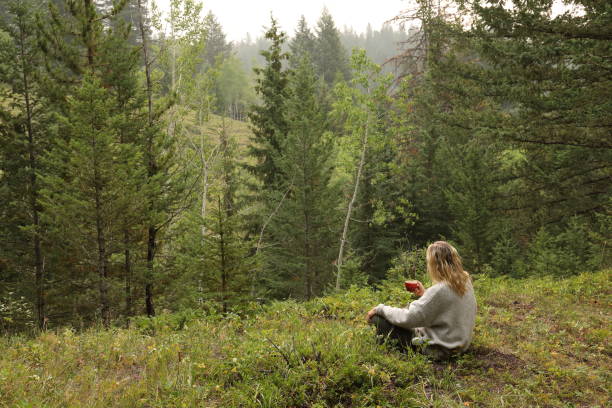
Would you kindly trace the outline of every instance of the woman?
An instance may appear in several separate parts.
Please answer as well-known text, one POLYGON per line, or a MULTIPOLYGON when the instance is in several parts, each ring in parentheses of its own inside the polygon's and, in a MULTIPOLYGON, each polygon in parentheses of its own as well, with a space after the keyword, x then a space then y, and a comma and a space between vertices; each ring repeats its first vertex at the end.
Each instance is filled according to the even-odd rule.
POLYGON ((412 347, 436 359, 444 359, 467 350, 472 339, 476 312, 476 302, 470 276, 463 268, 460 258, 455 248, 446 242, 438 240, 427 248, 426 257, 428 274, 434 284, 426 291, 421 282, 416 281, 417 288, 412 292, 421 298, 410 304, 408 308, 397 308, 380 304, 368 312, 367 320, 377 327, 377 335, 395 339, 401 348, 412 347))

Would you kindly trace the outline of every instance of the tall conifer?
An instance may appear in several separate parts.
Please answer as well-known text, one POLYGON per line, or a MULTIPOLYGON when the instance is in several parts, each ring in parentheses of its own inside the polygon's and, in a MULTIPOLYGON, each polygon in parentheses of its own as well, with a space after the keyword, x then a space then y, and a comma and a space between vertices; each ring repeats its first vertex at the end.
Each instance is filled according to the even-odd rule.
POLYGON ((319 76, 330 86, 335 82, 338 77, 342 79, 348 79, 350 71, 347 54, 340 40, 340 34, 331 15, 325 7, 317 23, 315 45, 315 51, 313 57, 319 76))
POLYGON ((286 100, 288 95, 287 84, 288 71, 284 69, 283 64, 289 56, 281 50, 287 35, 281 31, 276 20, 272 18, 270 27, 266 33, 265 38, 271 41, 270 48, 261 52, 265 59, 265 66, 261 68, 255 68, 254 71, 257 76, 255 89, 257 94, 261 99, 261 103, 253 107, 249 117, 252 125, 253 137, 252 144, 249 148, 249 154, 255 158, 256 163, 248 167, 266 189, 273 187, 280 177, 280 172, 274 158, 280 151, 288 130, 288 125, 286 119, 286 100))
POLYGON ((290 96, 287 103, 287 119, 289 130, 287 138, 283 144, 282 153, 277 159, 282 175, 282 183, 273 200, 273 207, 280 200, 285 200, 270 224, 271 243, 266 253, 266 269, 273 272, 267 277, 269 286, 279 294, 290 295, 308 298, 321 294, 323 289, 333 276, 332 263, 334 256, 333 246, 335 235, 337 196, 331 185, 333 149, 331 135, 325 132, 326 119, 319 102, 318 82, 312 64, 307 55, 303 55, 297 68, 290 80, 290 96), (281 196, 281 191, 287 191, 286 196, 281 196))
MULTIPOLYGON (((28 0, 10 0, 6 5, 0 8, 6 13, 0 22, 0 28, 6 31, 8 37, 0 39, 0 59, 4 62, 0 66, 0 82, 6 85, 1 87, 0 98, 3 102, 0 108, 0 148, 2 152, 0 183, 4 188, 0 190, 7 194, 2 200, 4 210, 2 223, 10 233, 2 237, 0 247, 9 252, 5 258, 15 260, 10 269, 19 269, 19 264, 27 264, 25 274, 19 280, 29 285, 33 281, 34 301, 38 328, 44 328, 46 317, 45 272, 41 215, 41 208, 39 203, 40 185, 38 174, 42 169, 41 156, 45 155, 51 143, 51 134, 47 131, 51 122, 48 105, 41 88, 42 54, 38 46, 36 33, 35 12, 45 12, 36 7, 35 2, 28 0), (30 247, 22 256, 20 248, 12 247, 16 242, 19 246, 30 247), (28 276, 33 270, 33 280, 28 276)), ((24 287, 20 293, 30 293, 29 289, 24 287)))
POLYGON ((290 43, 291 56, 290 60, 293 68, 299 66, 301 59, 306 56, 312 61, 314 57, 315 42, 315 38, 306 21, 305 17, 302 15, 298 21, 298 25, 293 38, 290 43))
MULTIPOLYGON (((45 214, 58 241, 71 249, 72 256, 84 260, 82 265, 71 265, 72 271, 81 271, 83 283, 90 287, 90 273, 95 271, 99 296, 99 315, 106 326, 111 322, 112 255, 122 251, 126 257, 125 277, 129 280, 130 268, 129 251, 130 243, 129 230, 137 226, 139 195, 144 181, 142 159, 137 147, 141 140, 143 99, 137 87, 137 62, 135 49, 128 45, 129 25, 109 22, 120 12, 126 1, 114 2, 114 7, 106 14, 101 14, 95 3, 88 0, 67 3, 68 14, 60 14, 56 8, 51 8, 54 19, 47 24, 40 24, 42 45, 47 57, 49 75, 64 86, 55 88, 51 95, 61 106, 60 125, 61 139, 47 158, 51 171, 43 175, 45 187, 43 198, 45 214)), ((130 304, 130 296, 126 295, 126 304, 130 304)))

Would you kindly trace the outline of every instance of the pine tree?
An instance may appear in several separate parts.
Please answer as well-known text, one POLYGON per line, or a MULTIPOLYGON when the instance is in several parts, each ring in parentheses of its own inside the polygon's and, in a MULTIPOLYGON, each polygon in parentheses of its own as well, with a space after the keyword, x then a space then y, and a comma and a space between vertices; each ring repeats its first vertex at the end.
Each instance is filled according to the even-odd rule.
MULTIPOLYGON (((104 46, 109 66, 113 67, 104 77, 105 86, 109 91, 113 101, 112 112, 117 140, 120 144, 141 150, 138 154, 140 162, 136 163, 122 163, 125 168, 124 179, 126 183, 122 198, 124 202, 124 212, 116 220, 122 224, 123 242, 123 258, 125 301, 125 315, 129 317, 134 313, 133 283, 136 269, 140 269, 136 254, 141 250, 142 242, 141 233, 144 228, 144 182, 145 178, 142 157, 142 147, 144 143, 144 135, 142 129, 146 127, 146 117, 144 113, 145 99, 145 94, 139 83, 139 55, 129 39, 133 33, 131 25, 121 21, 123 17, 119 16, 107 41, 104 46)), ((127 155, 125 160, 133 160, 131 156, 127 155)))
POLYGON ((286 100, 288 95, 287 84, 288 71, 283 69, 283 62, 289 56, 281 50, 287 36, 280 30, 277 21, 272 17, 270 27, 266 33, 265 37, 272 42, 269 49, 261 52, 265 59, 265 66, 261 68, 255 68, 254 71, 257 76, 255 89, 262 102, 258 105, 253 106, 252 111, 249 116, 252 126, 253 138, 249 153, 257 162, 248 168, 263 185, 264 189, 271 189, 278 180, 281 174, 274 158, 279 154, 288 130, 288 125, 286 121, 286 100))
POLYGON ((289 191, 269 226, 270 248, 265 251, 266 269, 274 272, 267 276, 269 287, 273 288, 275 295, 290 295, 309 299, 322 293, 325 286, 332 278, 333 243, 336 221, 337 195, 331 185, 333 150, 331 135, 325 132, 326 119, 318 99, 317 79, 308 56, 304 55, 290 81, 290 97, 287 103, 287 121, 290 129, 282 148, 282 155, 276 159, 283 175, 282 185, 269 207, 274 208, 282 198, 280 191, 289 191))
MULTIPOLYGON (((176 153, 177 147, 177 127, 178 121, 175 111, 170 112, 170 124, 166 124, 164 115, 175 102, 178 83, 178 73, 184 69, 181 62, 185 61, 191 74, 196 64, 189 55, 182 55, 182 61, 178 61, 178 53, 175 42, 176 38, 171 39, 171 64, 175 64, 170 71, 170 96, 162 89, 162 84, 154 79, 155 61, 160 55, 154 57, 151 36, 151 28, 147 23, 149 19, 149 12, 144 0, 136 0, 138 7, 138 25, 145 78, 146 108, 146 123, 141 148, 146 169, 144 178, 146 233, 146 263, 144 277, 145 311, 148 316, 155 316, 154 297, 154 285, 156 281, 156 258, 159 252, 161 239, 170 222, 177 216, 183 201, 187 198, 186 188, 189 176, 184 173, 184 168, 177 163, 176 153)), ((187 9, 188 13, 186 19, 180 19, 177 27, 178 33, 187 30, 189 37, 182 42, 191 43, 195 56, 201 45, 201 27, 191 24, 198 20, 201 7, 196 7, 192 1, 183 2, 175 1, 172 5, 175 10, 187 9)), ((175 19, 181 16, 173 15, 175 19)))
POLYGON ((342 45, 340 39, 340 35, 331 16, 325 7, 317 24, 315 46, 315 51, 313 57, 318 73, 329 86, 333 85, 339 75, 343 79, 349 79, 349 66, 346 51, 342 45))
POLYGON ((86 272, 96 272, 97 278, 101 319, 108 326, 111 318, 111 291, 110 257, 121 249, 117 243, 122 223, 116 221, 123 217, 133 198, 125 192, 131 190, 133 169, 139 166, 139 158, 134 145, 117 141, 116 124, 119 119, 113 115, 114 102, 108 91, 96 77, 87 73, 68 104, 69 114, 61 119, 70 135, 68 141, 62 141, 48 156, 49 165, 54 171, 42 176, 45 187, 42 194, 46 217, 56 236, 60 237, 76 250, 86 272))
POLYGON ((311 61, 314 57, 315 45, 315 38, 308 25, 303 14, 300 18, 295 34, 289 45, 291 53, 290 61, 293 68, 297 68, 303 58, 307 56, 311 61))
POLYGON ((245 229, 242 223, 242 218, 239 212, 240 208, 236 195, 238 186, 240 182, 236 158, 236 145, 224 126, 220 135, 220 146, 222 158, 220 165, 220 182, 218 188, 212 191, 211 198, 216 196, 216 200, 212 200, 213 207, 207 222, 210 233, 207 238, 207 268, 215 273, 208 286, 211 293, 219 302, 224 313, 229 311, 230 307, 241 302, 246 293, 248 286, 248 273, 251 261, 248 257, 250 246, 243 236, 245 229))
POLYGON ((404 167, 414 186, 408 190, 420 220, 413 229, 418 240, 436 239, 441 235, 458 240, 460 251, 466 253, 468 267, 481 268, 500 247, 513 248, 519 243, 523 246, 543 224, 561 227, 575 214, 592 214, 605 209, 609 194, 603 186, 611 178, 608 165, 610 149, 605 140, 606 129, 600 125, 607 121, 606 86, 609 81, 600 57, 605 51, 602 40, 605 36, 606 7, 602 2, 588 3, 582 16, 568 12, 553 18, 552 2, 513 2, 512 7, 502 3, 462 2, 471 16, 471 26, 457 25, 452 16, 446 16, 430 2, 423 1, 416 15, 423 23, 419 42, 405 58, 416 74, 409 89, 400 93, 413 102, 406 110, 414 126, 402 146, 404 167), (500 233, 515 235, 509 240, 500 233))
POLYGON ((487 65, 468 63, 461 66, 465 76, 473 78, 498 105, 503 112, 485 132, 520 146, 526 157, 526 166, 516 174, 524 181, 523 201, 506 208, 516 211, 536 212, 544 223, 564 223, 572 214, 591 214, 606 207, 609 197, 609 184, 612 177, 608 164, 612 157, 612 144, 609 137, 612 106, 611 98, 610 53, 610 21, 612 14, 609 1, 578 1, 584 12, 576 13, 568 11, 553 17, 553 2, 514 2, 511 8, 495 3, 474 2, 468 8, 476 17, 470 30, 458 35, 479 39, 471 43, 487 65))
POLYGON ((205 42, 206 44, 203 58, 209 66, 215 66, 219 58, 222 61, 229 57, 232 51, 232 44, 227 42, 225 34, 221 25, 213 13, 209 12, 204 19, 204 27, 206 34, 206 38, 205 42))
POLYGON ((105 37, 104 28, 110 26, 111 19, 122 11, 128 0, 121 0, 114 2, 112 8, 101 14, 94 0, 62 0, 58 7, 53 3, 49 3, 49 7, 51 18, 44 21, 39 18, 38 23, 40 34, 39 40, 43 50, 47 57, 47 68, 53 78, 62 82, 60 86, 71 81, 75 77, 80 78, 86 73, 92 73, 103 69, 101 55, 98 51, 105 37))
POLYGON ((7 37, 0 40, 0 59, 4 62, 0 69, 0 83, 4 84, 0 93, 0 98, 3 102, 0 111, 0 144, 2 152, 0 184, 4 187, 0 189, 6 196, 2 198, 4 211, 0 216, 8 234, 2 237, 1 247, 7 251, 6 258, 13 259, 11 269, 18 269, 18 264, 27 265, 27 275, 19 279, 27 285, 21 293, 30 293, 29 287, 33 287, 37 326, 42 329, 46 320, 43 232, 39 199, 40 184, 37 172, 42 170, 41 156, 45 155, 50 145, 50 134, 45 130, 52 121, 49 114, 49 109, 41 91, 40 71, 42 67, 42 56, 37 43, 34 2, 28 1, 11 1, 1 8, 6 13, 0 21, 0 28, 6 30, 7 37), (29 275, 33 269, 34 281, 33 286, 29 275))
POLYGON ((128 38, 128 43, 134 46, 139 45, 138 26, 138 7, 137 0, 126 0, 124 5, 119 4, 123 1, 111 0, 96 0, 97 9, 103 14, 113 14, 114 18, 109 21, 109 25, 114 29, 121 27, 127 27, 129 31, 128 38))
POLYGON ((450 229, 454 238, 460 246, 462 255, 465 259, 465 267, 474 272, 482 272, 484 266, 490 263, 494 244, 499 237, 501 222, 494 209, 499 200, 498 198, 500 186, 499 180, 503 174, 500 170, 499 164, 500 160, 498 145, 491 143, 485 143, 477 138, 473 138, 465 144, 454 144, 448 141, 439 152, 438 163, 443 164, 445 171, 442 190, 449 210, 450 229))
POLYGON ((63 138, 49 156, 50 171, 42 175, 46 186, 44 195, 45 215, 55 233, 56 241, 67 259, 81 258, 88 261, 89 267, 72 264, 67 268, 74 276, 76 271, 82 272, 82 284, 91 289, 91 271, 96 269, 100 316, 105 325, 109 324, 112 312, 110 305, 112 296, 111 257, 121 251, 125 254, 124 275, 126 283, 126 313, 131 314, 131 251, 135 241, 130 232, 142 227, 140 215, 144 181, 142 157, 137 148, 143 141, 142 135, 144 98, 138 87, 138 62, 135 49, 128 44, 130 26, 117 20, 125 1, 115 2, 113 8, 104 15, 91 0, 83 0, 65 5, 69 13, 61 15, 56 7, 51 7, 52 20, 46 24, 39 23, 42 35, 40 39, 48 61, 47 71, 51 79, 63 80, 49 92, 50 98, 58 102, 61 119, 58 127, 63 138), (70 214, 74 214, 75 224, 70 223, 70 214))
POLYGON ((168 255, 172 259, 168 264, 169 274, 165 283, 169 294, 165 300, 172 303, 172 307, 182 307, 212 309, 227 312, 232 310, 243 302, 248 291, 248 273, 252 259, 248 257, 250 250, 250 244, 244 237, 246 231, 243 214, 241 212, 243 203, 237 195, 238 187, 244 182, 237 160, 237 145, 231 134, 231 122, 223 118, 208 165, 210 184, 203 186, 190 207, 172 227, 170 234, 177 233, 176 239, 171 242, 168 255), (206 203, 206 210, 202 211, 202 203, 206 203))

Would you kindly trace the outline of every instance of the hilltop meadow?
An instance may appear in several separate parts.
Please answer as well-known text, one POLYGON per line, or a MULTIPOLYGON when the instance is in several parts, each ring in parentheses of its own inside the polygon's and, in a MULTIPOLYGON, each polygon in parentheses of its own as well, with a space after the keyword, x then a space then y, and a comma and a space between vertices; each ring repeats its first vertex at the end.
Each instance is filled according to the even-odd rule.
POLYGON ((92 328, 80 333, 67 329, 46 332, 33 338, 16 336, 0 338, 0 406, 8 407, 274 407, 609 407, 612 360, 610 337, 612 296, 609 270, 564 279, 536 278, 517 280, 479 276, 474 280, 479 306, 474 342, 467 353, 447 363, 431 363, 421 354, 401 353, 386 345, 376 344, 373 328, 365 324, 365 311, 378 302, 401 305, 410 299, 398 281, 387 281, 377 290, 354 287, 342 293, 322 297, 306 302, 285 301, 255 306, 225 317, 195 313, 163 314, 152 319, 136 317, 130 329, 92 328))
MULTIPOLYGON (((315 17, 303 10, 310 2, 277 2, 261 24, 263 37, 230 42, 218 15, 231 6, 241 18, 239 2, 220 3, 214 11, 203 0, 166 0, 158 8, 153 0, 0 0, 0 408, 89 407, 516 407, 603 408, 611 405, 610 302, 612 207, 612 11, 610 0, 412 0, 382 27, 367 25, 364 33, 338 28, 335 16, 324 6, 315 17), (414 341, 459 351, 470 338, 475 308, 466 270, 472 276, 478 308, 473 342, 468 352, 448 362, 430 361, 423 355, 377 343, 367 312, 417 330, 414 341), (420 280, 427 285, 441 283, 429 292, 413 281, 418 300, 403 289, 404 280, 420 280), (276 16, 304 12, 290 33, 276 16), (375 305, 405 306, 413 300, 410 312, 375 305)), ((334 12, 345 3, 346 15, 356 16, 355 2, 334 0, 334 12)), ((268 8, 268 0, 248 3, 268 8)))

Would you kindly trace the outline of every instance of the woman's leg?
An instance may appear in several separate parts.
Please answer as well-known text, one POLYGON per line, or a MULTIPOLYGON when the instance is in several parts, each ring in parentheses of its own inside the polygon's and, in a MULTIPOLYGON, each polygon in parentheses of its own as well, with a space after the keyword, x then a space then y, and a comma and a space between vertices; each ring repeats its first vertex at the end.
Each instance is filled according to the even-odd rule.
POLYGON ((401 350, 405 350, 411 347, 411 341, 414 335, 413 329, 405 329, 394 325, 389 322, 383 317, 375 314, 370 321, 371 324, 375 325, 378 339, 381 344, 389 338, 395 340, 400 349, 401 350))

